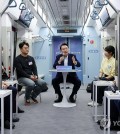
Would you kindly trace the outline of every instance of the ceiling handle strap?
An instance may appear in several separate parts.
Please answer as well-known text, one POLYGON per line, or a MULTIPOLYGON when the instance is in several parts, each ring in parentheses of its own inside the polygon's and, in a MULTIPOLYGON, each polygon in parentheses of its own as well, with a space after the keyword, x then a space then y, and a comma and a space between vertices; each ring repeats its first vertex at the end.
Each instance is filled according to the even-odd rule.
POLYGON ((10 8, 17 7, 17 4, 15 0, 10 0, 9 2, 9 6, 8 7, 10 8), (14 4, 11 3, 15 2, 14 3, 14 4))

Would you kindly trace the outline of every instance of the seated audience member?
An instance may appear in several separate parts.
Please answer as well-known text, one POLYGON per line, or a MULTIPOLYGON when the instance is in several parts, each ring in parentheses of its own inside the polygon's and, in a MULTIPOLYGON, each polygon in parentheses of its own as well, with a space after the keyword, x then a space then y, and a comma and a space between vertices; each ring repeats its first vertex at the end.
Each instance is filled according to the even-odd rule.
MULTIPOLYGON (((99 75, 99 80, 113 81, 114 80, 115 72, 115 57, 114 59, 115 50, 113 46, 108 46, 103 50, 105 50, 104 54, 105 56, 102 61, 99 75)), ((95 102, 94 105, 100 105, 101 105, 103 100, 104 93, 104 89, 108 86, 98 86, 97 95, 97 104, 95 102)), ((93 81, 91 84, 91 89, 92 91, 91 96, 92 101, 93 99, 93 81)), ((89 101, 88 106, 93 106, 93 101, 91 102, 90 103, 89 101)))
MULTIPOLYGON (((111 100, 110 103, 110 130, 120 130, 120 124, 119 126, 120 119, 119 121, 120 117, 119 119, 120 115, 120 100, 111 100)), ((112 86, 105 88, 105 91, 112 91, 114 94, 118 89, 117 81, 118 80, 114 81, 114 85, 111 87, 112 86)), ((104 129, 104 126, 103 119, 100 120, 99 119, 97 123, 99 124, 101 129, 104 129)), ((106 107, 106 115, 107 113, 108 109, 107 111, 107 106, 106 107)), ((105 104, 107 105, 108 105, 109 104, 105 104)))
POLYGON ((119 121, 120 123, 119 118, 120 113, 119 115, 120 111, 120 100, 112 100, 110 103, 110 118, 111 124, 110 129, 113 130, 120 130, 120 129, 119 121))
MULTIPOLYGON (((5 81, 6 80, 10 79, 9 78, 6 72, 6 70, 3 64, 2 62, 2 78, 3 82, 2 80, 3 88, 7 89, 11 89, 13 93, 13 108, 14 106, 13 110, 14 114, 16 111, 15 106, 16 108, 16 96, 17 92, 16 85, 12 86, 7 84, 5 81)), ((18 107, 18 113, 23 113, 25 112, 18 107)))
MULTIPOLYGON (((119 121, 120 117, 119 119, 120 115, 120 100, 111 100, 110 103, 110 118, 111 124, 110 129, 113 130, 120 130, 120 124, 119 126, 120 119, 119 121)), ((118 89, 116 86, 117 90, 118 90, 118 89)))
POLYGON ((34 58, 33 57, 28 55, 29 51, 29 44, 24 41, 25 42, 20 43, 19 46, 21 53, 21 54, 16 57, 15 60, 14 65, 16 69, 18 82, 19 84, 26 87, 25 98, 25 105, 30 105, 30 100, 31 98, 34 103, 38 103, 37 99, 36 98, 40 93, 42 90, 47 89, 48 89, 46 82, 38 77, 37 69, 34 58))
MULTIPOLYGON (((4 102, 4 119, 5 125, 4 123, 5 128, 10 129, 10 96, 6 96, 8 97, 5 97, 4 102)), ((2 82, 2 87, 4 90, 7 89, 12 90, 12 107, 13 105, 12 110, 14 114, 16 111, 16 99, 17 89, 13 86, 10 85, 9 87, 5 82, 2 82)), ((20 119, 16 117, 15 119, 13 116, 13 122, 18 122, 19 120, 20 119)), ((16 126, 13 124, 12 128, 13 128, 16 126)), ((0 103, 0 109, 1 107, 1 101, 0 103)), ((1 112, 1 108, 0 110, 1 112)))
MULTIPOLYGON (((62 53, 62 54, 56 56, 56 59, 54 63, 53 67, 56 68, 56 66, 68 66, 66 65, 72 66, 72 69, 75 69, 75 65, 76 67, 80 67, 80 63, 77 59, 75 55, 69 53, 69 49, 67 44, 66 43, 62 43, 64 44, 61 44, 60 49, 62 53)), ((74 72, 70 73, 72 72, 68 73, 66 81, 73 84, 74 86, 71 94, 69 98, 69 101, 73 103, 77 102, 76 101, 76 96, 79 89, 81 85, 81 82, 78 77, 76 73, 77 72, 74 72)), ((63 77, 61 72, 58 72, 56 76, 52 81, 52 84, 54 88, 55 92, 58 96, 58 98, 53 102, 57 103, 61 102, 63 97, 61 92, 60 90, 60 86, 59 84, 63 82, 63 77)))
MULTIPOLYGON (((113 130, 120 130, 120 124, 119 126, 120 119, 119 121, 120 117, 119 119, 120 115, 120 100, 111 100, 110 103, 110 129, 113 130)), ((98 124, 102 127, 99 128, 103 129, 105 127, 101 125, 103 124, 102 121, 102 120, 98 120, 98 124)), ((109 90, 109 88, 108 86, 105 90, 107 90, 105 91, 109 90)), ((117 89, 114 90, 118 90, 118 88, 117 87, 113 87, 117 89)), ((106 108, 106 115, 107 113, 107 106, 106 108)))

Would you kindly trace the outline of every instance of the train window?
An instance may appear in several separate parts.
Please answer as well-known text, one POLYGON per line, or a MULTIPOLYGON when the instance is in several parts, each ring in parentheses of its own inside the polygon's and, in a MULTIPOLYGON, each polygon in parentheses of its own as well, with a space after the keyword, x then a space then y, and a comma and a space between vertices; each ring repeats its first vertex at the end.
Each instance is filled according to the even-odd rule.
POLYGON ((51 26, 51 25, 50 21, 47 21, 47 24, 50 28, 51 26))
POLYGON ((42 9, 38 4, 38 13, 41 17, 42 15, 42 9))
POLYGON ((46 15, 47 14, 43 13, 43 19, 45 23, 46 21, 47 17, 46 19, 46 15))

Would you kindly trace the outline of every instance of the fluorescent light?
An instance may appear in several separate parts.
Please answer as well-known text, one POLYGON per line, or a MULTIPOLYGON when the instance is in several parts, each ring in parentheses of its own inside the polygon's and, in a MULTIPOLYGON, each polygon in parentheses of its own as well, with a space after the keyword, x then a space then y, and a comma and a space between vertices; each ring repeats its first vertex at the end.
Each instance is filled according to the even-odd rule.
POLYGON ((38 13, 41 17, 42 15, 42 9, 38 4, 38 13))
POLYGON ((46 21, 46 16, 43 12, 43 19, 45 23, 46 21))
POLYGON ((75 36, 69 35, 63 35, 60 37, 73 37, 75 36))

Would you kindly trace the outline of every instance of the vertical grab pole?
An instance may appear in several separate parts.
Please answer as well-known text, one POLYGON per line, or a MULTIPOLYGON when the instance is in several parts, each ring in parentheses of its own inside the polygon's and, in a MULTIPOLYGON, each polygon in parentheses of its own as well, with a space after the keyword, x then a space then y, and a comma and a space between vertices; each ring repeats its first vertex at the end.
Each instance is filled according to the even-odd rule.
POLYGON ((120 13, 118 13, 117 18, 117 42, 118 56, 118 88, 120 91, 120 13))
MULTIPOLYGON (((1 38, 2 33, 1 35, 2 31, 1 33, 2 30, 1 29, 2 28, 1 23, 2 25, 1 20, 2 14, 0 13, 0 74, 2 74, 2 38, 1 40, 2 36, 1 38)), ((0 90, 2 87, 2 75, 0 75, 0 90)))
MULTIPOLYGON (((116 58, 115 63, 115 76, 118 76, 118 61, 117 63, 118 58, 118 54, 117 41, 117 23, 115 26, 115 60, 116 58)), ((117 21, 117 20, 116 19, 116 21, 117 21)), ((116 84, 117 84, 117 83, 116 82, 116 84)))
POLYGON ((63 72, 62 74, 63 74, 64 88, 63 95, 63 101, 61 102, 67 103, 66 92, 66 84, 67 72, 63 72))
POLYGON ((13 80, 13 50, 12 37, 13 33, 12 35, 12 31, 10 31, 10 71, 11 71, 10 75, 10 79, 13 80))

